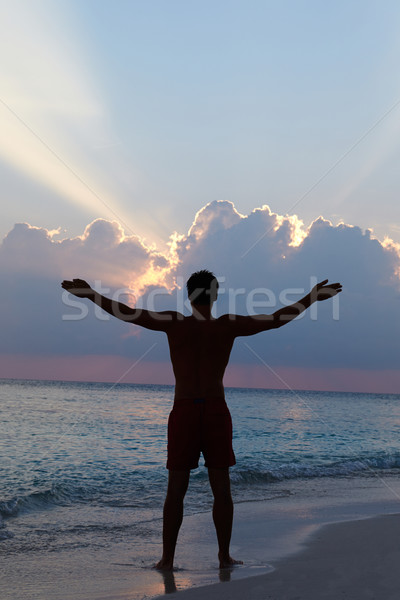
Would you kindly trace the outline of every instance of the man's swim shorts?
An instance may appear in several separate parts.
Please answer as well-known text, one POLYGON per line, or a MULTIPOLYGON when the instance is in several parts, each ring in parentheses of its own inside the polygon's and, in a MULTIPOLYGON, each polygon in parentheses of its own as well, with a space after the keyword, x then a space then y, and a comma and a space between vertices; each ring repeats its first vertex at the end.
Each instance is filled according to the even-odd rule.
POLYGON ((197 468, 200 455, 202 452, 205 459, 205 466, 212 468, 226 468, 236 463, 235 457, 232 446, 232 422, 230 413, 224 398, 176 399, 168 421, 168 452, 167 469, 174 470, 184 470, 197 468))

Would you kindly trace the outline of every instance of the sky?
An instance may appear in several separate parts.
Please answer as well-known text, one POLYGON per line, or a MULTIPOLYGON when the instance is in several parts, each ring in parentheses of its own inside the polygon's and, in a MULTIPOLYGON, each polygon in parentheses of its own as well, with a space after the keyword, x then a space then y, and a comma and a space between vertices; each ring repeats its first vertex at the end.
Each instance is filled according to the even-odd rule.
POLYGON ((61 278, 83 277, 132 303, 154 304, 157 309, 181 307, 185 313, 184 280, 194 269, 209 268, 219 276, 222 292, 217 311, 269 312, 305 294, 316 280, 342 281, 344 289, 339 302, 323 307, 282 329, 236 342, 226 380, 227 385, 383 392, 400 392, 399 349, 400 204, 398 200, 400 145, 399 5, 395 2, 264 2, 108 1, 33 1, 0 2, 2 77, 0 108, 1 244, 0 248, 1 308, 0 376, 173 383, 166 340, 159 334, 105 320, 90 307, 78 307, 60 293, 61 278))

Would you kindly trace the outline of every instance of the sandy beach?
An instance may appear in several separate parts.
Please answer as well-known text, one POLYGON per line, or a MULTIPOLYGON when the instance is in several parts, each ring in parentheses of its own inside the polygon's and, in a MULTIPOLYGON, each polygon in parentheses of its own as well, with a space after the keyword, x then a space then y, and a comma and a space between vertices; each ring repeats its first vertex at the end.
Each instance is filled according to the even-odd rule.
POLYGON ((399 599, 400 581, 400 572, 399 568, 400 554, 399 534, 400 530, 400 515, 396 514, 324 526, 312 536, 305 549, 290 557, 274 563, 275 570, 269 574, 203 587, 169 595, 171 599, 178 597, 182 600, 239 600, 244 597, 248 600, 335 600, 339 599, 358 600, 395 600, 399 599))

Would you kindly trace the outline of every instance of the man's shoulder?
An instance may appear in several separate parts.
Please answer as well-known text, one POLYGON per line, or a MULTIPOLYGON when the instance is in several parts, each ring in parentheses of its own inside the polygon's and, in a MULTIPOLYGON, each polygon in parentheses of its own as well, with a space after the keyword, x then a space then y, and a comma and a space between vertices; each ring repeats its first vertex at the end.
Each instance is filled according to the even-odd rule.
POLYGON ((233 332, 235 328, 235 324, 237 323, 238 315, 233 313, 222 314, 216 321, 218 323, 222 330, 227 330, 225 331, 233 332))
POLYGON ((216 319, 222 323, 227 322, 231 322, 237 320, 237 319, 239 316, 239 315, 232 313, 229 313, 222 315, 216 319))
POLYGON ((166 320, 173 321, 183 321, 186 317, 181 313, 176 311, 170 310, 166 310, 164 311, 160 311, 156 313, 166 320))

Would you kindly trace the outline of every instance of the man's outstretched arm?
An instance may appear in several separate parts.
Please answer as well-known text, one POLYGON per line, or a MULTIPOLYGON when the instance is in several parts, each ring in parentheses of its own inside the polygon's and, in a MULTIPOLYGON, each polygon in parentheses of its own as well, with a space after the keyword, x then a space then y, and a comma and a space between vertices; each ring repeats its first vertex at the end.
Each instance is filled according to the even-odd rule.
POLYGON ((64 280, 61 285, 63 289, 80 298, 87 298, 111 315, 125 322, 132 323, 150 329, 162 331, 166 331, 169 325, 174 319, 177 313, 171 311, 157 312, 133 308, 122 303, 103 296, 91 288, 91 287, 86 281, 79 279, 73 279, 72 281, 64 280))
POLYGON ((310 292, 299 301, 283 308, 270 315, 264 314, 260 315, 242 316, 240 315, 232 316, 232 326, 236 336, 246 336, 255 334, 266 330, 278 328, 293 320, 313 304, 314 302, 326 300, 333 297, 342 291, 342 285, 339 283, 328 284, 328 280, 324 280, 316 285, 310 292))

